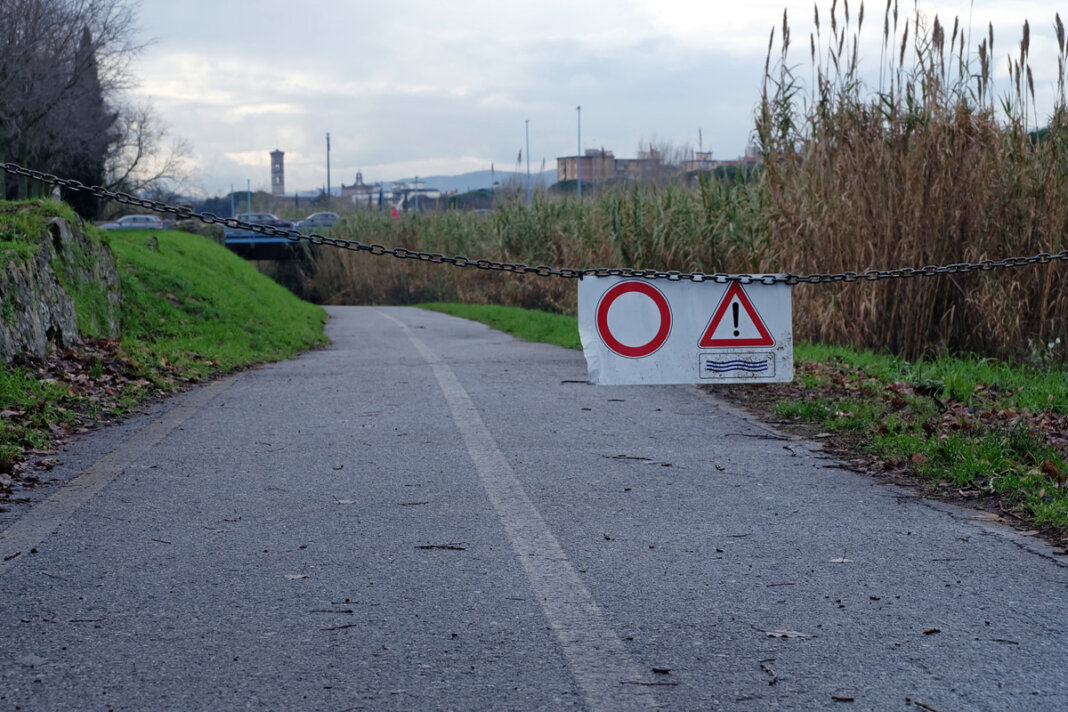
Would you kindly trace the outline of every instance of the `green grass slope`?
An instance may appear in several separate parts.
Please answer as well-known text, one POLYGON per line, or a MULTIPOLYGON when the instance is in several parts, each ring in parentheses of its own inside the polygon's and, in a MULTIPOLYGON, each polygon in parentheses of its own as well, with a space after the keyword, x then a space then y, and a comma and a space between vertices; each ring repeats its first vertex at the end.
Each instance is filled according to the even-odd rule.
POLYGON ((178 231, 135 231, 115 231, 109 236, 122 276, 124 298, 122 343, 134 361, 150 371, 163 360, 182 369, 186 375, 200 378, 217 369, 226 371, 261 362, 281 360, 325 341, 322 330, 326 314, 320 307, 303 302, 225 248, 205 238, 178 231))
MULTIPOLYGON (((322 329, 327 316, 322 308, 304 302, 223 247, 203 237, 178 231, 103 231, 90 226, 90 236, 111 246, 121 277, 123 297, 121 338, 114 340, 97 340, 100 304, 89 289, 72 294, 84 343, 52 352, 46 359, 0 366, 0 495, 7 494, 23 474, 20 464, 27 452, 47 450, 75 429, 122 415, 143 400, 216 375, 265 362, 285 359, 326 342, 322 329)), ((78 220, 64 204, 51 201, 31 201, 22 203, 0 203, 0 268, 11 254, 31 255, 47 217, 60 216, 75 224, 78 220)))

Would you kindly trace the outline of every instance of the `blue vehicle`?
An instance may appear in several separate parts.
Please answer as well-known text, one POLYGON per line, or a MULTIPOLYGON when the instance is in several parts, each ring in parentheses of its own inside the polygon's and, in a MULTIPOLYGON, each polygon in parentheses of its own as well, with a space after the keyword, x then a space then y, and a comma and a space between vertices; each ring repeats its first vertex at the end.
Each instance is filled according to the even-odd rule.
MULTIPOLYGON (((244 228, 226 226, 224 228, 224 242, 226 247, 243 257, 252 260, 270 260, 291 259, 294 255, 292 250, 299 244, 283 236, 269 235, 244 228)), ((233 216, 235 220, 256 225, 262 225, 287 230, 293 229, 293 222, 279 218, 269 213, 245 213, 233 216)))

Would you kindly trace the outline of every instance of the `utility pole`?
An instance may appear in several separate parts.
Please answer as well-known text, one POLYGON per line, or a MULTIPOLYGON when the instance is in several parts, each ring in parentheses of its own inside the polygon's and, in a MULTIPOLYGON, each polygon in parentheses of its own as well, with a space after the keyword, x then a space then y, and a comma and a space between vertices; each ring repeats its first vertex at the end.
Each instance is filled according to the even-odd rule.
POLYGON ((330 135, 328 131, 326 134, 326 199, 326 205, 329 206, 331 197, 330 194, 331 190, 330 177, 330 135))
POLYGON ((582 196, 582 158, 581 135, 581 105, 577 106, 578 126, 578 155, 577 164, 578 168, 577 173, 577 195, 580 200, 582 196))
POLYGON ((530 158, 529 125, 530 121, 525 119, 526 129, 526 150, 527 172, 527 179, 526 183, 527 193, 527 205, 530 206, 531 202, 531 186, 530 163, 530 158))

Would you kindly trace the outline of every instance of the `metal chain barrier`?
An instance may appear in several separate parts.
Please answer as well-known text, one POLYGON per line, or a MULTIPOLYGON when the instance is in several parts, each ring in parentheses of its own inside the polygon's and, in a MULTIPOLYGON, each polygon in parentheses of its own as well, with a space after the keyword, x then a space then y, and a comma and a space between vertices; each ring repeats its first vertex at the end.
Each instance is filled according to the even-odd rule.
POLYGON ((503 272, 570 279, 592 276, 613 276, 649 279, 690 280, 694 282, 784 284, 848 283, 975 272, 1068 260, 1068 248, 1056 253, 1040 253, 1025 257, 1011 257, 998 260, 882 270, 870 269, 862 272, 762 275, 702 273, 625 268, 556 268, 544 265, 536 266, 483 259, 472 260, 464 256, 454 256, 331 237, 315 233, 304 233, 218 216, 106 189, 100 186, 88 186, 76 180, 60 178, 54 175, 26 168, 14 163, 4 162, 0 166, 8 174, 30 178, 62 188, 91 193, 96 197, 172 215, 179 219, 195 219, 208 224, 216 224, 315 245, 323 245, 380 256, 387 255, 400 259, 412 259, 433 264, 442 264, 503 272))

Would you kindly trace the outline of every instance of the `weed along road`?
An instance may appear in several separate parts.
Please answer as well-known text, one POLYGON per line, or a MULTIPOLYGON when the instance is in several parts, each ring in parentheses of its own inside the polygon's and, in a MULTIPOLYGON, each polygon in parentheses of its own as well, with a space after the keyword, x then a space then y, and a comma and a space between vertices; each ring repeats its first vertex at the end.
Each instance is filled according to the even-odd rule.
POLYGON ((580 353, 516 340, 480 324, 410 308, 331 308, 330 347, 198 388, 116 429, 100 431, 72 444, 53 473, 71 480, 6 526, 0 538, 0 708, 28 710, 768 710, 1068 710, 1068 563, 1043 544, 966 510, 935 504, 838 467, 813 446, 777 433, 691 386, 593 387, 580 353))

